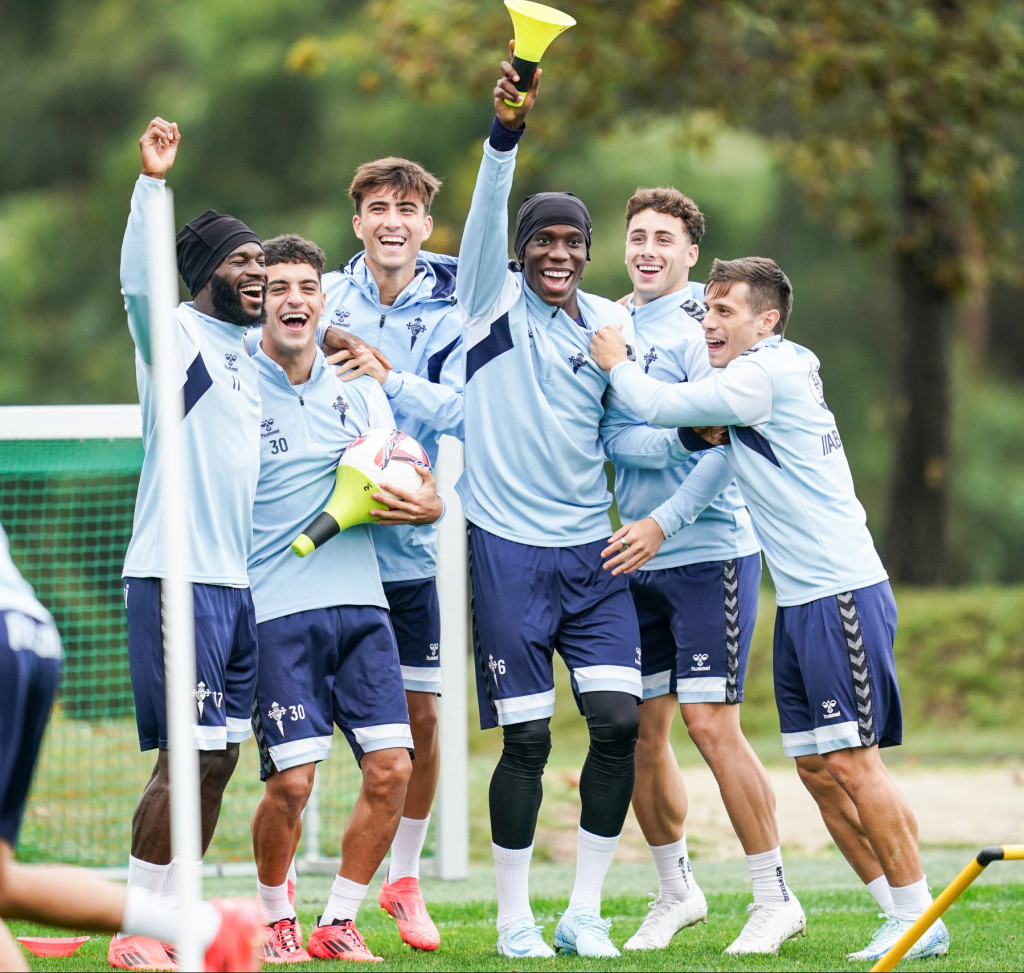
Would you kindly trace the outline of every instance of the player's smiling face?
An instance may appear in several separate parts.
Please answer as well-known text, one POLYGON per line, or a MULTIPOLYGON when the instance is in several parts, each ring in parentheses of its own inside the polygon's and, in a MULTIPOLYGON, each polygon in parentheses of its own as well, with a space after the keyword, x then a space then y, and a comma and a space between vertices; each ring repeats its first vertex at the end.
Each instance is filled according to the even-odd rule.
POLYGON ((579 228, 566 224, 555 224, 538 230, 526 243, 524 254, 524 275, 527 283, 545 304, 560 307, 573 316, 578 314, 576 292, 587 261, 587 248, 585 236, 579 228))
POLYGON ((324 308, 325 298, 318 273, 314 267, 305 263, 279 263, 268 267, 267 304, 267 317, 263 328, 262 345, 266 353, 279 363, 303 353, 315 355, 315 340, 316 328, 324 308))
POLYGON ((681 290, 687 286, 689 269, 695 264, 698 256, 698 246, 692 243, 682 219, 651 209, 645 209, 635 214, 628 223, 625 253, 625 262, 633 287, 634 303, 639 306, 671 293, 681 290))
POLYGON ((405 271, 412 273, 421 245, 431 235, 432 219, 427 213, 425 203, 416 195, 400 195, 388 186, 368 192, 363 198, 359 213, 353 217, 353 227, 356 235, 364 244, 367 262, 373 271, 380 271, 391 275, 405 271))
POLYGON ((702 323, 710 364, 714 367, 723 367, 773 333, 778 320, 778 311, 770 310, 757 315, 752 314, 749 303, 749 285, 745 282, 728 284, 710 284, 704 297, 709 310, 702 323))
MULTIPOLYGON (((204 290, 209 288, 208 299, 216 317, 242 327, 258 326, 264 320, 266 275, 262 245, 252 242, 244 245, 231 253, 217 266, 204 290)), ((197 306, 205 312, 205 302, 200 299, 201 291, 197 298, 197 306)))

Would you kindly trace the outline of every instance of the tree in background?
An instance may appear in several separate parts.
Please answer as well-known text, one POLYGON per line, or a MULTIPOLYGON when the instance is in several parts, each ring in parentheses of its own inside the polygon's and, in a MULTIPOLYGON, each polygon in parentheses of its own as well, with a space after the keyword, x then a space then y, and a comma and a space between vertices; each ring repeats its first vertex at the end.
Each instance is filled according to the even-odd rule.
MULTIPOLYGON (((911 583, 942 583, 948 576, 946 541, 951 474, 951 373, 959 304, 965 295, 1013 272, 1008 257, 1014 240, 1003 220, 1002 203, 1017 162, 1013 139, 1024 104, 1024 9, 1017 3, 988 0, 704 0, 649 0, 641 10, 617 0, 566 0, 579 25, 544 57, 558 91, 536 122, 555 143, 582 131, 581 121, 598 130, 628 117, 637 119, 672 112, 751 128, 772 140, 811 210, 865 246, 886 245, 891 255, 899 302, 892 315, 892 341, 898 344, 897 384, 892 411, 897 460, 893 465, 884 553, 894 579, 911 583)), ((452 91, 452 77, 479 88, 494 72, 494 39, 512 35, 504 7, 468 0, 372 0, 365 7, 373 25, 363 50, 373 50, 378 72, 390 72, 428 98, 452 91)), ((305 42, 304 55, 316 61, 317 42, 305 42)))

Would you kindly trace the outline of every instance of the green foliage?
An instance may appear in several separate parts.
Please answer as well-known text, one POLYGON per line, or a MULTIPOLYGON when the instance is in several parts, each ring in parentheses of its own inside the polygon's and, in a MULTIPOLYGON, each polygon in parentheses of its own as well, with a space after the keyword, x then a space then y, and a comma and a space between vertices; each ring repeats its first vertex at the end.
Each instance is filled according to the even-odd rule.
MULTIPOLYGON (((965 282, 983 298, 987 279, 1020 270, 1013 249, 1024 202, 1004 206, 1021 146, 1016 117, 1022 95, 1021 8, 1008 2, 947 3, 959 22, 944 25, 932 0, 692 3, 650 0, 639 17, 634 6, 610 0, 570 0, 566 6, 579 22, 545 53, 541 101, 522 144, 513 201, 539 189, 572 187, 586 199, 595 219, 594 257, 585 287, 616 298, 629 287, 621 258, 623 201, 639 185, 670 183, 695 196, 709 218, 695 277, 703 276, 713 256, 770 253, 789 271, 797 290, 791 336, 815 350, 873 532, 881 542, 888 517, 888 480, 906 458, 892 443, 906 403, 894 380, 907 324, 893 254, 918 243, 921 226, 898 220, 897 135, 926 134, 918 189, 943 196, 939 223, 965 242, 953 267, 944 256, 928 263, 943 281, 965 282)), ((369 158, 392 153, 417 159, 445 180, 434 209, 433 249, 456 251, 490 113, 489 94, 513 24, 499 0, 372 0, 344 5, 314 0, 186 0, 162 6, 139 0, 25 0, 5 3, 0 42, 0 129, 0 311, 6 324, 0 403, 133 401, 134 360, 116 280, 119 247, 144 124, 157 113, 181 123, 184 144, 171 177, 179 223, 208 207, 235 213, 265 236, 294 230, 317 240, 335 265, 357 250, 346 191, 354 167, 369 158)), ((952 579, 980 581, 1024 579, 1024 527, 1010 480, 1022 426, 1000 418, 1018 414, 1019 385, 1005 386, 997 403, 979 375, 966 375, 958 387, 956 451, 951 499, 952 579), (971 436, 976 419, 999 428, 995 435, 971 436)), ((992 307, 1000 370, 1024 356, 1017 323, 1019 293, 1005 287, 992 307)))

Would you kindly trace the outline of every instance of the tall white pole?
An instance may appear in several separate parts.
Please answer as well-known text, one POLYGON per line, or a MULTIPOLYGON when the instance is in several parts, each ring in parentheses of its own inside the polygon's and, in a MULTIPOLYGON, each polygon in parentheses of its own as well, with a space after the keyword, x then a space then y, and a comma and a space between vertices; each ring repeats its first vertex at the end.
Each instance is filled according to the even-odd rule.
POLYGON ((439 701, 439 737, 441 760, 435 828, 438 877, 446 879, 468 878, 468 800, 467 663, 469 625, 466 524, 454 485, 464 467, 464 450, 459 440, 444 435, 440 442, 436 487, 447 503, 447 512, 438 529, 438 590, 441 613, 441 647, 442 695, 439 701))
POLYGON ((172 192, 167 189, 162 197, 156 197, 146 218, 149 234, 147 242, 150 308, 157 414, 156 441, 160 471, 161 542, 166 553, 167 576, 162 583, 162 615, 171 792, 171 836, 175 867, 175 891, 181 903, 181 923, 177 936, 179 970, 187 971, 203 970, 203 953, 194 934, 201 891, 201 846, 198 759, 193 743, 196 677, 192 593, 187 570, 190 555, 186 525, 185 486, 188 475, 182 435, 184 412, 176 311, 178 300, 172 192))

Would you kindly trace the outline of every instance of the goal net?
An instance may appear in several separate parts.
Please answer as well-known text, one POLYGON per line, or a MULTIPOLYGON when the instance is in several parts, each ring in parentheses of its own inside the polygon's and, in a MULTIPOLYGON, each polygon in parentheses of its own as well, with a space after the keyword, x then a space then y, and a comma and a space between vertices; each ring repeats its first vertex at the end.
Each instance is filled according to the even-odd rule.
MULTIPOLYGON (((0 407, 0 520, 9 536, 12 559, 53 616, 62 636, 65 654, 62 682, 37 771, 28 810, 19 839, 18 855, 22 861, 61 861, 90 866, 124 866, 128 860, 132 812, 153 767, 154 754, 139 752, 128 664, 121 578, 122 561, 130 536, 136 491, 143 456, 139 407, 123 406, 0 407)), ((341 733, 337 733, 331 758, 318 767, 316 800, 307 811, 299 862, 337 862, 343 828, 360 787, 359 770, 341 733)), ((250 819, 262 793, 255 744, 251 740, 242 746, 239 763, 225 794, 216 834, 205 863, 252 862, 250 819)), ((447 808, 463 846, 450 849, 454 866, 441 864, 435 870, 454 878, 462 868, 465 829, 458 824, 465 808, 447 808)), ((430 841, 446 844, 440 833, 430 841)))

